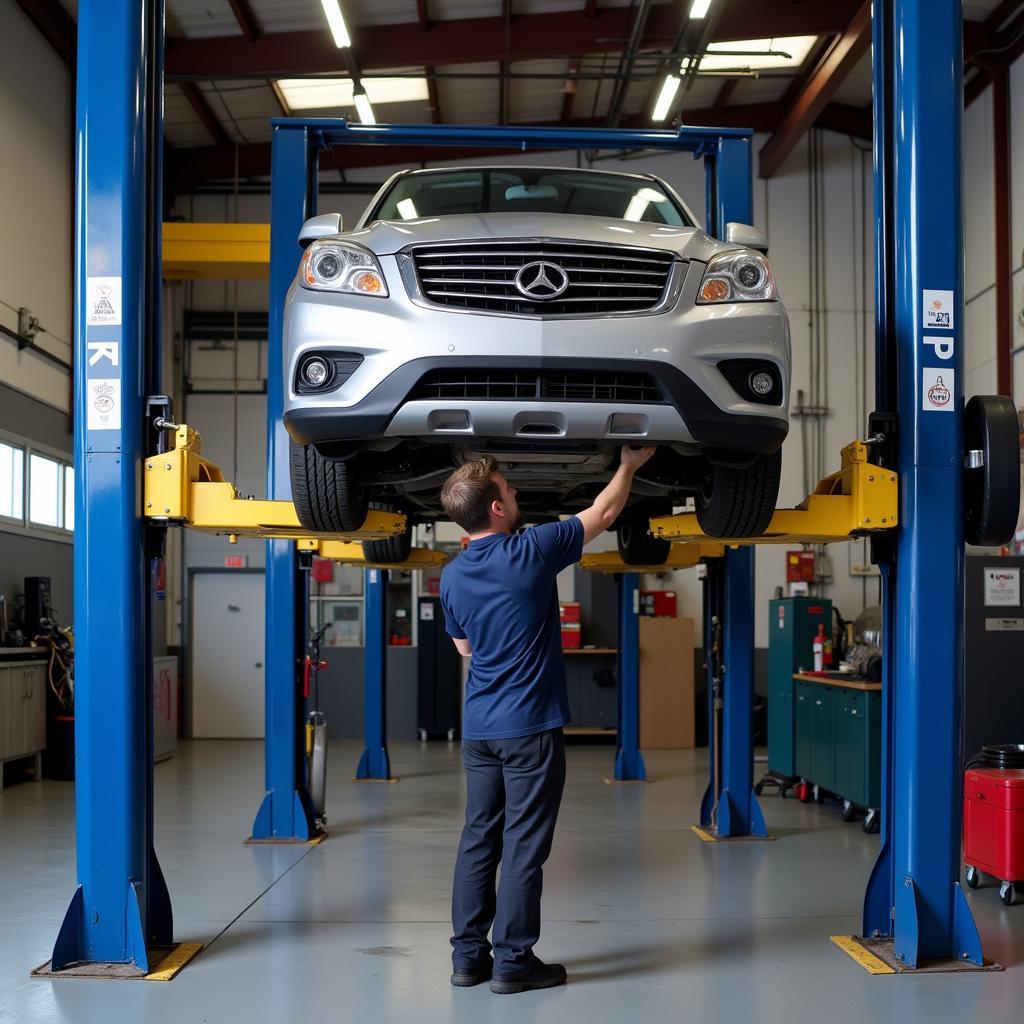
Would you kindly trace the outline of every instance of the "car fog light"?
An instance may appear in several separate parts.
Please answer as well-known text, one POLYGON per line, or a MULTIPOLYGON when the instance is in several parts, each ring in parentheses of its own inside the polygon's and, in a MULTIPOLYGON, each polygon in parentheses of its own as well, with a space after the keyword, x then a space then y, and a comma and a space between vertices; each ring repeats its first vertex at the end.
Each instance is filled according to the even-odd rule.
POLYGON ((749 376, 749 386, 754 393, 762 397, 768 395, 773 389, 775 384, 774 379, 771 374, 765 371, 756 371, 749 376))
POLYGON ((302 369, 302 374, 303 378, 307 384, 313 387, 318 387, 324 383, 327 379, 329 374, 329 370, 325 361, 320 358, 312 358, 305 363, 302 369))

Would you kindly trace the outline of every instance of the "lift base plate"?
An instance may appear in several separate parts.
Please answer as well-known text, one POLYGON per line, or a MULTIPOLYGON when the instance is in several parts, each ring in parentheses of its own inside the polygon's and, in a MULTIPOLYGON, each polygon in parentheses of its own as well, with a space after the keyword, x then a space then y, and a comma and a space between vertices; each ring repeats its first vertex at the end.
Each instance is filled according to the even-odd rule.
POLYGON ((887 938, 869 939, 856 936, 831 936, 831 941, 863 968, 872 974, 908 974, 982 972, 1003 971, 1005 967, 986 957, 980 967, 970 962, 951 959, 927 961, 915 968, 902 963, 896 959, 892 940, 887 938))
POLYGON ((129 963, 86 962, 57 972, 53 971, 49 960, 31 972, 31 977, 49 980, 97 980, 170 981, 203 950, 205 944, 184 942, 168 946, 151 946, 146 950, 153 968, 146 974, 129 963))

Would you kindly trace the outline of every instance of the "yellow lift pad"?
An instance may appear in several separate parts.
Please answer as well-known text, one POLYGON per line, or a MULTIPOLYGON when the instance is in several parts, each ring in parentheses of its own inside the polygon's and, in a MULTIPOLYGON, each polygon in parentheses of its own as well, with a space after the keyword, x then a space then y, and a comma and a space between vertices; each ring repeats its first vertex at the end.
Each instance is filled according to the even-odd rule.
MULTIPOLYGON (((881 468, 868 462, 868 448, 858 440, 842 449, 841 470, 822 480, 812 494, 794 509, 780 509, 775 512, 765 534, 753 537, 725 538, 723 543, 734 546, 754 544, 819 544, 839 542, 874 532, 891 529, 898 524, 898 480, 895 471, 881 468)), ((693 513, 659 517, 651 520, 651 533, 658 538, 671 540, 678 544, 699 544, 708 539, 699 526, 693 513)))
POLYGON ((201 279, 226 280, 267 279, 269 275, 270 225, 266 223, 203 223, 169 222, 162 225, 162 269, 164 279, 201 279))
POLYGON ((291 501, 256 499, 240 495, 234 485, 226 481, 219 467, 201 456, 201 436, 184 423, 176 428, 174 450, 161 455, 149 456, 144 461, 144 512, 146 517, 185 526, 197 531, 236 538, 240 536, 282 539, 318 538, 349 541, 378 540, 405 533, 406 517, 399 513, 371 510, 361 528, 350 533, 312 534, 302 526, 291 501))
POLYGON ((724 557, 726 544, 711 542, 703 542, 689 545, 673 545, 665 562, 660 564, 644 565, 632 565, 624 562, 617 551, 608 551, 583 555, 579 563, 580 569, 608 574, 632 572, 637 573, 656 573, 693 568, 705 559, 724 557))
POLYGON ((398 563, 383 563, 366 560, 362 543, 304 538, 297 541, 297 549, 301 552, 312 552, 320 557, 346 565, 393 570, 404 570, 442 567, 447 563, 448 557, 445 551, 425 548, 412 548, 408 560, 398 563))

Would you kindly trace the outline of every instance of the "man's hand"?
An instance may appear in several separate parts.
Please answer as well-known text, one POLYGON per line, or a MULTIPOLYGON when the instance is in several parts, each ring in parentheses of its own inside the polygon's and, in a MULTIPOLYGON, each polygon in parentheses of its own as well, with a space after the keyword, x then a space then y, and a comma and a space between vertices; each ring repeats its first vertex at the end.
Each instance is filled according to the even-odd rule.
POLYGON ((626 445, 621 449, 619 467, 611 481, 597 497, 590 508, 578 514, 584 528, 584 544, 588 542, 612 526, 624 508, 630 492, 635 472, 651 458, 655 451, 654 447, 635 449, 626 445))
POLYGON ((626 444, 620 451, 620 464, 634 472, 648 462, 655 452, 655 447, 635 448, 626 444))

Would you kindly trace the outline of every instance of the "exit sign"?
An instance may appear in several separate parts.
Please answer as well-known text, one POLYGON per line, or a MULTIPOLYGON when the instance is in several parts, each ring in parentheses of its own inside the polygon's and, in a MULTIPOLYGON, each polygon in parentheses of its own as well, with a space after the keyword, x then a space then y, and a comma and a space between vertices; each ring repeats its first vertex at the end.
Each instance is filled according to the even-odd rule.
POLYGON ((224 567, 231 569, 240 569, 248 567, 249 557, 246 555, 232 555, 224 557, 224 567))

